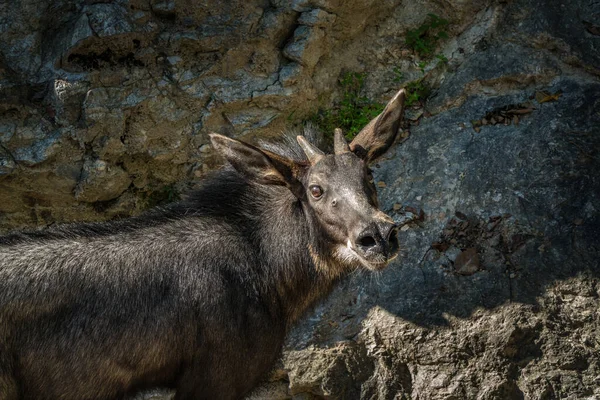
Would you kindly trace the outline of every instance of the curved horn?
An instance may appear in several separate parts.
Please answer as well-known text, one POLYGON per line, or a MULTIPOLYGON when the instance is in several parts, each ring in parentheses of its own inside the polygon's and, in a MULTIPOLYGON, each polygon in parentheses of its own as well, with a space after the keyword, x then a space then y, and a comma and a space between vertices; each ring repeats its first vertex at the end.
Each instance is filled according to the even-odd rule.
POLYGON ((325 154, 319 149, 306 140, 302 135, 297 136, 297 141, 307 157, 309 161, 312 165, 316 164, 325 154))
POLYGON ((337 155, 342 154, 347 152, 351 152, 348 144, 340 128, 335 128, 334 133, 334 153, 337 155))

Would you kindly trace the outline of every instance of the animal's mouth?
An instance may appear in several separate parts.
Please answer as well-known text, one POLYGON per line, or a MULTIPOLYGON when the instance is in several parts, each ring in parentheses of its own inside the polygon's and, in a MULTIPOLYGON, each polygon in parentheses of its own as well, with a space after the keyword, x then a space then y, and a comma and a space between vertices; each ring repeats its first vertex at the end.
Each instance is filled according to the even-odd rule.
POLYGON ((360 254, 360 252, 355 249, 350 240, 347 241, 347 248, 360 262, 366 269, 373 271, 378 271, 383 269, 399 255, 399 247, 397 237, 394 235, 389 243, 387 255, 381 253, 373 254, 369 256, 360 254))

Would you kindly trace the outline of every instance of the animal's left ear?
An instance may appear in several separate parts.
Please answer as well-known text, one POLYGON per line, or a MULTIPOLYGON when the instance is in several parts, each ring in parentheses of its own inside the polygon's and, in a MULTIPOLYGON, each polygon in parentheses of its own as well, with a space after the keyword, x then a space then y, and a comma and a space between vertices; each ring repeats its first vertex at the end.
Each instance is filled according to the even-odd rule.
POLYGON ((287 158, 276 154, 219 134, 212 133, 209 134, 213 147, 241 174, 247 179, 258 183, 276 185, 286 186, 299 198, 305 193, 300 178, 304 171, 304 167, 287 158))
POLYGON ((363 159, 368 163, 373 161, 385 153, 393 143, 397 135, 404 112, 405 90, 401 89, 386 106, 382 113, 371 121, 361 131, 350 144, 350 148, 355 154, 363 159))

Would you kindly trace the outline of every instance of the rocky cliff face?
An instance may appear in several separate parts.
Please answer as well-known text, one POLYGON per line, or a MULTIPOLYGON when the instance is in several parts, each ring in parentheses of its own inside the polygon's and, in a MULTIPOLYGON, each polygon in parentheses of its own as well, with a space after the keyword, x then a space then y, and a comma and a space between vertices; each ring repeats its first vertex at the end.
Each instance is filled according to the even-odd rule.
POLYGON ((404 225, 400 235, 405 255, 380 275, 360 274, 347 278, 329 299, 292 332, 281 362, 271 379, 251 397, 255 399, 589 399, 600 398, 600 197, 600 7, 597 2, 580 0, 562 4, 549 0, 482 1, 478 2, 328 0, 211 2, 176 1, 18 1, 0 4, 0 223, 1 228, 80 219, 103 219, 138 211, 154 197, 185 187, 214 163, 205 136, 212 130, 238 136, 270 135, 339 98, 337 82, 344 70, 366 72, 365 96, 383 101, 399 86, 415 81, 431 89, 424 108, 417 103, 406 112, 409 125, 401 142, 375 168, 383 209, 404 225), (448 38, 434 43, 434 54, 420 55, 405 42, 406 33, 421 27, 429 12, 448 19, 448 38))
MULTIPOLYGON (((386 57, 381 43, 371 43, 366 38, 391 41, 408 23, 379 36, 376 25, 391 13, 401 13, 398 2, 367 2, 359 1, 313 4, 307 1, 281 2, 256 1, 214 2, 180 1, 38 1, 22 0, 0 3, 0 141, 0 228, 5 230, 13 226, 50 224, 56 221, 104 219, 137 211, 160 197, 181 189, 211 165, 207 135, 210 130, 236 136, 267 134, 281 131, 289 120, 300 121, 304 115, 329 102, 341 70, 365 69, 380 64, 373 57, 386 57)), ((380 95, 393 87, 371 84, 371 92, 380 95)), ((399 61, 401 48, 388 48, 399 61)), ((416 20, 425 15, 423 10, 410 17, 416 20)))

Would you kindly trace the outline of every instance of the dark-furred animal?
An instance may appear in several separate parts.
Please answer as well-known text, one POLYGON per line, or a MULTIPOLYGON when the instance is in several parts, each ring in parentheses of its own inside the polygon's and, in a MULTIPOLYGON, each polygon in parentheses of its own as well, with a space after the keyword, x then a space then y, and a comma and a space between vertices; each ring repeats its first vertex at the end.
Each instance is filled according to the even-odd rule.
POLYGON ((394 142, 403 112, 404 94, 401 90, 380 114, 348 145, 340 131, 335 132, 335 154, 326 155, 300 135, 295 146, 266 145, 260 148, 216 134, 211 135, 212 146, 231 164, 204 181, 200 189, 181 202, 133 218, 105 223, 63 225, 40 232, 19 233, 0 237, 0 400, 86 400, 119 399, 148 387, 175 387, 177 399, 239 399, 249 392, 271 368, 278 357, 288 328, 317 300, 327 294, 341 275, 360 267, 375 271, 384 267, 399 253, 394 222, 377 208, 377 196, 367 165, 385 152, 394 142))

